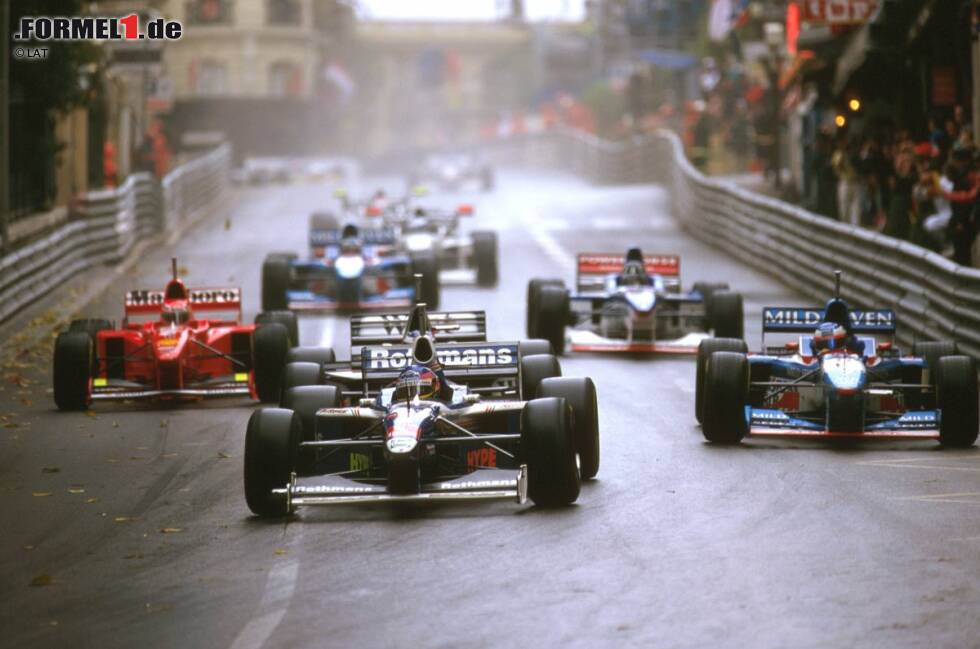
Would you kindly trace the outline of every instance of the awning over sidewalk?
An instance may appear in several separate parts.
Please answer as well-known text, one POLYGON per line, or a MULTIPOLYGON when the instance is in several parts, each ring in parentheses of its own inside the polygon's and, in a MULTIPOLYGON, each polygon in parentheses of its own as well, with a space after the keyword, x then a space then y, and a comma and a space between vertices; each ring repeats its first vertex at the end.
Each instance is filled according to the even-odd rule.
POLYGON ((675 70, 686 70, 697 66, 697 59, 687 53, 669 50, 655 49, 646 49, 638 52, 638 56, 645 61, 655 66, 675 70))

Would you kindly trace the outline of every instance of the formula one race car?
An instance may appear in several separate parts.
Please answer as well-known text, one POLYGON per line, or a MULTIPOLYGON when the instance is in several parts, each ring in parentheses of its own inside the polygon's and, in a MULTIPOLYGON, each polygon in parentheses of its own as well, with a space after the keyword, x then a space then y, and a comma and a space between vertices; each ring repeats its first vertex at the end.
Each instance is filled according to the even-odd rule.
POLYGON ((389 211, 385 217, 385 223, 398 230, 402 247, 410 254, 417 255, 430 252, 438 258, 441 283, 464 284, 474 284, 484 287, 495 286, 498 278, 498 268, 497 233, 489 231, 462 232, 459 227, 461 218, 473 216, 473 205, 461 204, 454 210, 418 207, 389 211))
POLYGON ((353 311, 407 307, 419 299, 437 309, 440 297, 438 273, 438 259, 431 253, 404 254, 397 251, 397 232, 389 227, 361 228, 349 223, 341 228, 327 222, 325 216, 315 214, 311 220, 310 240, 311 258, 301 262, 294 253, 274 253, 267 256, 262 268, 262 294, 263 308, 269 310, 292 309, 296 310, 353 311), (421 275, 421 282, 416 281, 416 275, 421 275))
POLYGON ((806 334, 780 347, 765 347, 760 354, 747 354, 744 341, 717 339, 703 341, 698 355, 696 413, 707 441, 735 444, 746 436, 811 438, 912 439, 938 439, 943 446, 964 447, 974 444, 980 428, 976 366, 972 358, 958 354, 954 342, 918 342, 911 357, 901 355, 890 340, 877 340, 872 334, 890 337, 895 333, 895 313, 889 309, 853 310, 839 297, 832 298, 823 309, 766 307, 763 312, 763 332, 806 334))
POLYGON ((466 182, 477 182, 483 191, 492 191, 495 184, 495 175, 492 167, 471 154, 467 153, 443 153, 428 155, 419 167, 413 170, 406 179, 409 188, 422 184, 433 183, 438 185, 447 191, 455 191, 464 186, 466 182))
POLYGON ((727 290, 726 284, 697 283, 689 292, 681 293, 679 257, 670 255, 643 255, 638 248, 632 248, 624 256, 613 254, 579 254, 577 262, 576 293, 570 294, 561 280, 534 279, 529 282, 527 297, 527 332, 529 337, 547 339, 559 354, 565 347, 566 327, 571 327, 568 337, 572 351, 649 352, 658 353, 695 353, 700 341, 710 336, 709 331, 720 337, 741 338, 743 334, 743 308, 741 295, 727 290))
POLYGON ((119 330, 109 320, 95 319, 76 320, 56 339, 54 353, 54 400, 61 410, 79 410, 87 408, 93 400, 178 399, 249 395, 267 402, 278 399, 281 368, 299 335, 295 315, 290 312, 276 311, 260 314, 253 325, 241 323, 240 289, 236 288, 188 289, 178 277, 174 259, 173 277, 163 290, 133 290, 125 295, 125 317, 119 330))
POLYGON ((281 516, 301 505, 323 505, 374 501, 512 499, 523 504, 528 497, 538 505, 566 505, 578 499, 581 479, 593 478, 600 464, 596 392, 591 379, 561 377, 560 367, 545 341, 487 343, 484 313, 429 313, 418 305, 410 313, 358 317, 352 320, 352 362, 332 363, 332 350, 298 349, 284 371, 282 408, 260 408, 250 419, 246 435, 244 483, 248 507, 259 516, 281 516))

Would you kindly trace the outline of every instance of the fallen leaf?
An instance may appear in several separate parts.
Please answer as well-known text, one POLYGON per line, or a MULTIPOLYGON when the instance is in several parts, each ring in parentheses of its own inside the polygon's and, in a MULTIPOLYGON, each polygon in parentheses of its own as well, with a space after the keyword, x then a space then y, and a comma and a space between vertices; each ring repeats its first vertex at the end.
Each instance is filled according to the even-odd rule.
POLYGON ((48 574, 42 574, 37 576, 30 582, 30 586, 35 587, 41 587, 51 585, 53 581, 52 577, 48 574))
POLYGON ((51 620, 49 624, 53 627, 57 627, 59 624, 60 623, 56 620, 51 620))
POLYGON ((221 459, 229 459, 231 456, 222 452, 218 452, 217 454, 220 460, 221 459))
POLYGON ((145 556, 141 553, 134 553, 136 554, 132 554, 124 556, 123 558, 127 560, 136 559, 141 559, 145 556))
POLYGON ((288 554, 288 550, 284 549, 275 549, 275 554, 280 556, 288 554))
POLYGON ((95 503, 99 501, 99 497, 93 497, 86 499, 86 503, 90 504, 95 503))
POLYGON ((106 458, 106 462, 109 463, 117 463, 120 461, 116 458, 106 458))
POLYGON ((167 453, 165 454, 164 454, 160 457, 166 458, 170 458, 179 456, 178 455, 178 453, 167 453))
POLYGON ((166 527, 161 529, 160 528, 160 533, 167 534, 176 533, 180 533, 184 531, 182 528, 172 527, 166 527))
POLYGON ((117 421, 113 421, 112 423, 112 427, 115 428, 119 428, 119 424, 117 421))
POLYGON ((98 417, 96 412, 91 410, 86 410, 84 414, 89 417, 93 419, 97 419, 98 417))
POLYGON ((125 522, 131 522, 135 520, 134 518, 124 516, 114 517, 114 521, 118 523, 125 522))
POLYGON ((162 428, 166 428, 169 424, 168 425, 168 420, 164 419, 160 421, 160 427, 162 428))
POLYGON ((11 422, 4 424, 4 428, 12 429, 14 428, 18 428, 18 424, 16 423, 11 422))
POLYGON ((55 466, 52 466, 48 467, 43 467, 42 469, 42 473, 56 473, 60 472, 60 468, 55 466))
POLYGON ((27 398, 23 398, 20 400, 23 405, 29 407, 33 405, 33 401, 27 398))
POLYGON ((85 489, 81 487, 69 487, 67 491, 71 494, 80 494, 85 493, 85 489))
POLYGON ((26 545, 22 547, 24 548, 22 549, 29 551, 33 550, 36 547, 32 545, 26 545))
POLYGON ((32 492, 32 496, 37 497, 47 497, 52 495, 52 492, 32 492))
POLYGON ((142 460, 146 459, 145 457, 141 456, 131 456, 130 455, 129 460, 142 460))

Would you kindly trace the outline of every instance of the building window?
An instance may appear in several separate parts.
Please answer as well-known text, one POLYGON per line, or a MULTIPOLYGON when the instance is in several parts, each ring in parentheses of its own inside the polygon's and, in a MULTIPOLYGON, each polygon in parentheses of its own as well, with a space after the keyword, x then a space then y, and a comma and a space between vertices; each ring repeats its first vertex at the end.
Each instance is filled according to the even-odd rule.
POLYGON ((188 0, 185 5, 186 23, 197 25, 222 24, 231 24, 233 3, 231 0, 188 0))
POLYGON ((214 61, 204 61, 194 65, 192 70, 193 86, 197 95, 204 96, 216 96, 226 94, 227 76, 227 70, 224 64, 214 61))
POLYGON ((301 25, 302 21, 302 9, 299 0, 267 0, 266 4, 267 16, 267 22, 271 25, 301 25))
POLYGON ((303 95, 303 85, 302 72, 299 66, 291 62, 285 61, 280 61, 272 64, 270 68, 269 83, 269 95, 277 97, 298 97, 303 95))

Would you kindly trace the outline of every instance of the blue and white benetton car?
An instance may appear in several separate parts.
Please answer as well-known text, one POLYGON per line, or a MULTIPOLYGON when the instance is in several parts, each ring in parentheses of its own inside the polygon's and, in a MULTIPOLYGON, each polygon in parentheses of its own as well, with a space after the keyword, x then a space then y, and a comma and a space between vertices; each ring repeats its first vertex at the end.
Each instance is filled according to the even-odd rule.
POLYGON ((702 342, 698 355, 696 413, 707 441, 735 444, 746 436, 782 436, 812 438, 842 437, 900 439, 937 439, 945 446, 971 446, 978 436, 977 376, 974 359, 958 354, 954 342, 920 342, 914 346, 912 356, 902 356, 891 340, 897 329, 893 310, 852 310, 841 298, 833 298, 824 309, 766 307, 763 311, 763 352, 749 355, 742 340, 713 339, 702 342), (765 347, 765 333, 803 334, 779 347, 765 347))

